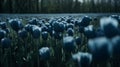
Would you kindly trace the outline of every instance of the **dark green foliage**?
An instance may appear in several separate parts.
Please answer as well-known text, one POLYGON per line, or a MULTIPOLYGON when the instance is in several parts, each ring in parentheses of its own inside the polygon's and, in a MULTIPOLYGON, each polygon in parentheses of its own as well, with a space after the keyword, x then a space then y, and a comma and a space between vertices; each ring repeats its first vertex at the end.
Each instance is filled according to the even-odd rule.
POLYGON ((22 0, 3 0, 1 1, 0 2, 0 13, 85 13, 83 12, 88 13, 88 12, 93 13, 99 12, 101 13, 106 12, 104 13, 109 12, 107 13, 111 12, 115 12, 119 13, 120 11, 120 7, 119 9, 120 5, 119 6, 120 2, 119 0, 108 0, 106 3, 106 0, 24 0, 26 1, 22 0), (98 2, 95 2, 96 1, 98 2))

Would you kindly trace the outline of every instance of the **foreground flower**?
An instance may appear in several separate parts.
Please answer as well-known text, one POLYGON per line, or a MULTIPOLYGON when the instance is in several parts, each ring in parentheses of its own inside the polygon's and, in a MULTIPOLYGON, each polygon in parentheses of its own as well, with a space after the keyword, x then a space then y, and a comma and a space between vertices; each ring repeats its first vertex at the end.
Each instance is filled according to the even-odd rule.
POLYGON ((69 36, 65 37, 63 39, 63 47, 66 51, 71 52, 75 50, 75 41, 73 37, 69 36))
POLYGON ((78 63, 79 67, 90 67, 92 60, 92 54, 88 53, 79 52, 77 53, 72 55, 72 59, 76 62, 78 63))
POLYGON ((11 40, 8 38, 2 38, 1 43, 2 47, 5 48, 9 48, 11 45, 11 40))
POLYGON ((118 21, 112 18, 101 18, 100 21, 100 26, 103 31, 104 32, 106 37, 111 38, 118 35, 119 34, 118 31, 118 21))
POLYGON ((50 49, 47 47, 41 47, 43 48, 39 49, 39 54, 41 59, 44 60, 48 60, 50 57, 50 49))
POLYGON ((33 26, 32 29, 32 34, 33 38, 38 39, 40 36, 41 28, 40 28, 37 26, 33 26))
POLYGON ((42 32, 42 38, 43 40, 47 40, 48 36, 48 32, 47 31, 43 31, 45 32, 42 32))
POLYGON ((106 38, 104 37, 100 37, 102 38, 97 38, 89 40, 88 44, 88 48, 90 52, 91 54, 92 52, 93 57, 93 61, 97 62, 101 62, 106 61, 110 58, 112 51, 110 50, 112 50, 110 41, 106 38))

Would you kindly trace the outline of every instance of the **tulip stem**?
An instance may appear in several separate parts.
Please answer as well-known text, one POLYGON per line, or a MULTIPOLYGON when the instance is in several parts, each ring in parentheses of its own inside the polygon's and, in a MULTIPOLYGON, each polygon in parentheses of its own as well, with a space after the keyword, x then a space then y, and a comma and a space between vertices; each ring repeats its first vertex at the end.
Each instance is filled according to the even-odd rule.
POLYGON ((47 67, 50 67, 49 64, 48 60, 47 63, 47 67))
MULTIPOLYGON (((38 53, 39 48, 39 39, 35 40, 37 41, 36 45, 36 49, 37 51, 38 53)), ((37 53, 38 63, 38 67, 39 67, 39 54, 37 53)))

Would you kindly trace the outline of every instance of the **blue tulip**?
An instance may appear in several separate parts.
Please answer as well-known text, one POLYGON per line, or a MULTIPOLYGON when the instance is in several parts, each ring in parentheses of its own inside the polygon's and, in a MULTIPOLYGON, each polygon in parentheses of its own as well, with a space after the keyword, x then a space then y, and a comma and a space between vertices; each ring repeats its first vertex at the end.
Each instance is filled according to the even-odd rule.
POLYGON ((49 26, 47 31, 48 31, 50 34, 53 30, 52 26, 49 26))
POLYGON ((32 30, 32 34, 33 38, 38 39, 40 36, 41 28, 40 28, 37 26, 33 26, 32 30))
POLYGON ((0 26, 2 29, 6 29, 7 27, 7 26, 6 22, 0 22, 0 26))
POLYGON ((17 19, 11 19, 9 22, 12 29, 16 31, 17 31, 23 28, 23 25, 21 21, 17 19))
POLYGON ((58 23, 57 21, 53 23, 53 28, 55 32, 59 32, 60 29, 59 22, 58 23))
POLYGON ((74 34, 74 30, 72 28, 68 28, 67 31, 68 36, 73 36, 74 34))
POLYGON ((63 39, 63 47, 67 52, 71 52, 75 50, 75 41, 73 37, 69 36, 65 37, 63 39))
POLYGON ((68 23, 71 23, 71 18, 69 18, 65 21, 68 23))
POLYGON ((18 31, 18 36, 24 39, 25 38, 28 36, 28 32, 24 29, 18 31))
POLYGON ((32 25, 37 25, 39 21, 37 18, 33 18, 27 22, 32 25))
POLYGON ((96 17, 94 17, 94 21, 97 21, 99 19, 96 17))
POLYGON ((48 36, 48 32, 44 31, 43 33, 42 31, 42 38, 43 40, 47 40, 48 36))
POLYGON ((63 32, 64 30, 64 24, 60 22, 58 22, 56 21, 53 26, 54 31, 57 32, 63 32))
POLYGON ((67 29, 70 28, 74 29, 74 24, 70 23, 68 24, 67 25, 67 29))
POLYGON ((76 37, 75 40, 75 41, 77 45, 81 45, 82 39, 80 37, 76 37))
POLYGON ((0 40, 6 36, 6 31, 2 30, 0 30, 0 40))
POLYGON ((56 20, 57 19, 53 18, 49 20, 48 23, 50 23, 51 26, 54 26, 54 24, 56 20))
POLYGON ((109 58, 110 60, 110 57, 112 52, 112 48, 110 47, 112 47, 111 43, 107 38, 103 37, 99 38, 97 38, 89 40, 88 44, 88 48, 90 52, 93 56, 93 61, 96 62, 101 63, 99 62, 107 61, 109 58))
POLYGON ((87 38, 95 38, 96 37, 95 28, 94 30, 93 25, 90 25, 86 27, 85 26, 84 33, 87 38))
POLYGON ((91 17, 85 16, 84 16, 81 21, 80 24, 81 26, 85 27, 89 25, 92 20, 91 17))
POLYGON ((39 49, 39 54, 41 59, 44 60, 49 60, 50 56, 50 49, 47 47, 41 47, 43 48, 39 49))
POLYGON ((79 21, 77 20, 75 20, 74 23, 75 26, 79 26, 79 21))
POLYGON ((43 31, 41 32, 48 31, 48 27, 44 25, 41 27, 41 31, 43 31))
POLYGON ((1 44, 3 48, 9 48, 11 45, 11 40, 8 38, 2 38, 1 40, 1 44))
POLYGON ((25 30, 31 33, 32 31, 33 25, 27 24, 26 24, 24 28, 25 30))
POLYGON ((79 67, 90 67, 90 66, 92 62, 92 54, 88 53, 79 52, 77 53, 72 55, 72 59, 76 62, 78 63, 79 67))
POLYGON ((65 25, 61 22, 60 21, 59 25, 61 29, 60 28, 60 32, 64 32, 65 28, 65 25))
POLYGON ((100 26, 101 28, 104 32, 106 37, 111 38, 118 35, 119 34, 118 29, 118 24, 117 20, 116 20, 112 18, 102 18, 100 21, 100 26))

